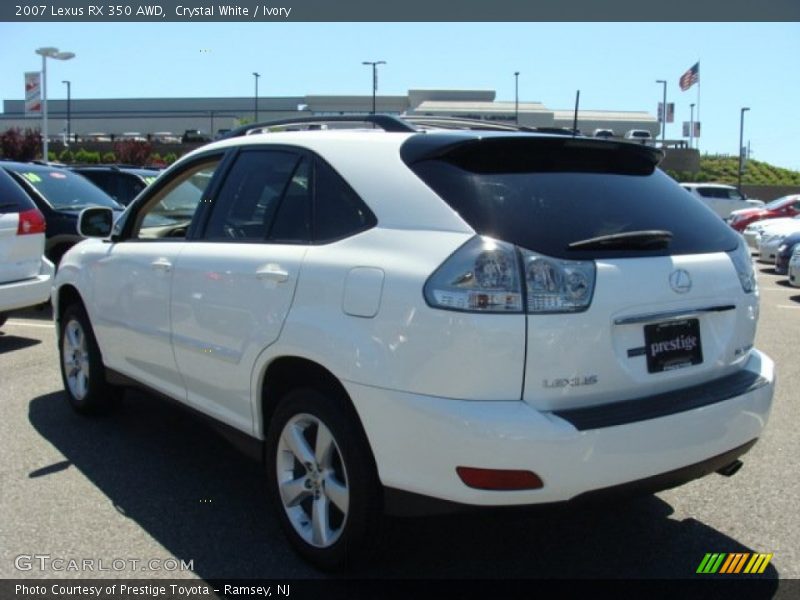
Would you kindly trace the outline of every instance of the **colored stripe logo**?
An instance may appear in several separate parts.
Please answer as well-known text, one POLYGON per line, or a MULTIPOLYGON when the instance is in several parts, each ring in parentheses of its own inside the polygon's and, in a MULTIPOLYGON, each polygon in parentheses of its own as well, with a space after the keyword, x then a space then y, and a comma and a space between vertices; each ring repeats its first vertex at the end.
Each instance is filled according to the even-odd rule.
POLYGON ((766 569, 773 556, 773 553, 706 553, 696 571, 699 574, 738 574, 742 573, 749 574, 762 574, 766 569))

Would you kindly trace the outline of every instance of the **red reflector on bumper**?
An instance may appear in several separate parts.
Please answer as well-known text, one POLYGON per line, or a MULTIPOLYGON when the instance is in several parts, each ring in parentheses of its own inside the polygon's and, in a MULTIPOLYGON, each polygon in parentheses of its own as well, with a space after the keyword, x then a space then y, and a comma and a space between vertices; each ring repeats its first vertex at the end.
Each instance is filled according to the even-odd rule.
POLYGON ((533 489, 539 489, 543 487, 543 483, 539 476, 530 471, 520 470, 510 470, 488 469, 460 466, 455 469, 460 478, 467 486, 478 489, 503 491, 533 489))

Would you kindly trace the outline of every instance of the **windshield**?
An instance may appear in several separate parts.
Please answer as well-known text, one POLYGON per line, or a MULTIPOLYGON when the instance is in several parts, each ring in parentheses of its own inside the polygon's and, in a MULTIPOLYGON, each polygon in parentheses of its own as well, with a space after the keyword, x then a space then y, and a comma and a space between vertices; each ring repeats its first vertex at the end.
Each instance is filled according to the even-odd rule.
POLYGON ((36 189, 52 207, 58 210, 77 211, 89 206, 103 206, 118 209, 123 208, 103 191, 85 178, 68 170, 34 165, 21 165, 6 167, 36 189))
POLYGON ((784 196, 772 201, 765 205, 762 209, 770 210, 782 208, 784 206, 794 201, 798 196, 793 195, 789 196, 784 196))

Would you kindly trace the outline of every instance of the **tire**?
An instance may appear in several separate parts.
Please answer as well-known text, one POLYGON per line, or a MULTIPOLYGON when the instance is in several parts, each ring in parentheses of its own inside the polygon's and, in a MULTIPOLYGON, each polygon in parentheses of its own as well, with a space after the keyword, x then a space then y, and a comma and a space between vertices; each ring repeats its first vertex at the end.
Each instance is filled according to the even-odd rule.
POLYGON ((8 317, 6 313, 0 313, 0 327, 2 327, 5 323, 6 322, 8 317))
POLYGON ((382 519, 382 505, 377 474, 372 455, 356 415, 347 401, 312 389, 298 389, 290 392, 281 400, 270 422, 267 437, 266 469, 269 492, 284 532, 297 552, 315 567, 330 571, 354 566, 369 556, 376 540, 382 519))
POLYGON ((73 409, 82 414, 96 414, 110 411, 119 402, 120 390, 106 382, 105 371, 100 352, 88 317, 83 307, 78 304, 72 304, 66 308, 61 318, 59 334, 59 351, 62 379, 67 397, 73 409))

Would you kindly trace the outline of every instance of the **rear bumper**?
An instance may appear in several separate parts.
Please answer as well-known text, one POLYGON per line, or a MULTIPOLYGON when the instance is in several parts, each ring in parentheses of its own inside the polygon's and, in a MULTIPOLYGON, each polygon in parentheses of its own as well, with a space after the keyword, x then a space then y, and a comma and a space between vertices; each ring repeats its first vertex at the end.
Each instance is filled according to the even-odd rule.
MULTIPOLYGON (((754 446, 758 440, 754 439, 749 442, 722 454, 710 458, 698 463, 646 478, 606 488, 585 492, 567 501, 520 506, 511 508, 542 508, 557 507, 608 501, 618 498, 654 493, 682 485, 690 481, 706 476, 732 464, 754 446)), ((416 516, 484 510, 487 508, 436 499, 391 488, 387 488, 384 493, 384 503, 386 512, 395 516, 416 516)))
POLYGON ((52 283, 55 271, 53 263, 46 258, 42 257, 39 274, 33 278, 4 284, 0 283, 0 312, 4 312, 43 303, 50 299, 52 283))
POLYGON ((345 382, 371 444, 382 483, 390 489, 459 504, 482 506, 508 506, 564 502, 592 492, 650 481, 657 488, 670 487, 714 470, 734 460, 737 451, 758 438, 766 423, 771 407, 775 378, 772 360, 755 350, 745 367, 760 384, 725 400, 663 416, 583 430, 551 412, 541 412, 520 401, 498 402, 461 401, 392 391, 345 382), (491 491, 468 488, 459 478, 455 469, 459 466, 499 469, 533 470, 545 485, 539 490, 491 491))

